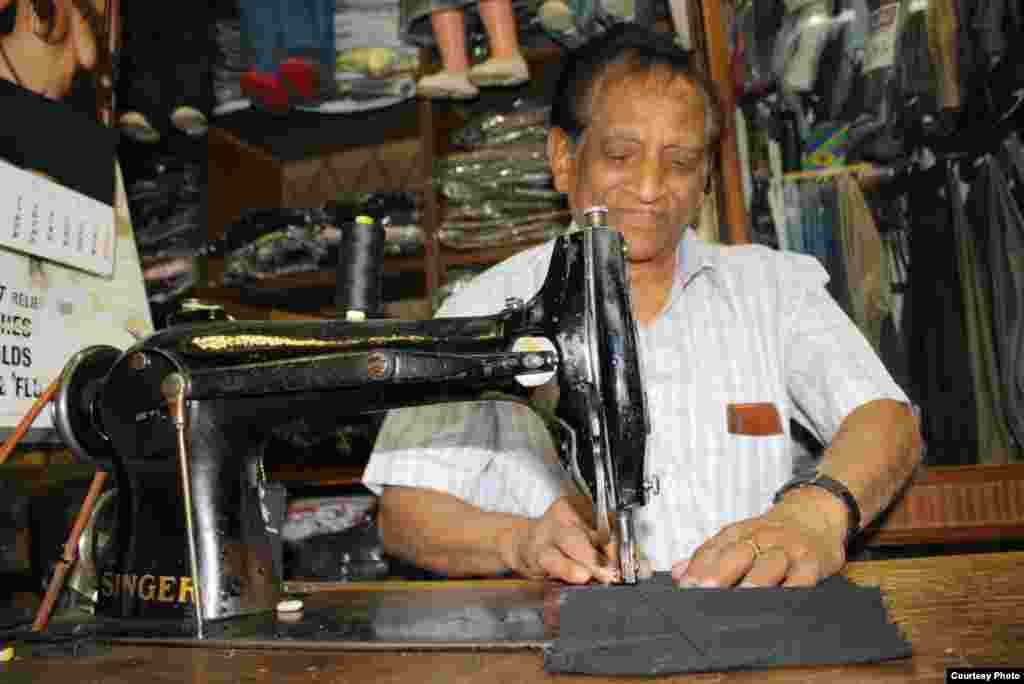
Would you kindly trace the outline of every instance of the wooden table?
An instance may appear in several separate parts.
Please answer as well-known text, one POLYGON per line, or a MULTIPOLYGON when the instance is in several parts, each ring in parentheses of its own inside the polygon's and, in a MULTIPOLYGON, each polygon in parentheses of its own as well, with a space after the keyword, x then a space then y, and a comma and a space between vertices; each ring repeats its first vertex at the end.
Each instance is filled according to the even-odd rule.
MULTIPOLYGON (((1000 553, 852 563, 845 572, 857 584, 881 587, 890 615, 913 644, 915 655, 908 659, 873 665, 803 668, 781 668, 660 678, 672 682, 817 682, 833 684, 848 682, 943 682, 946 667, 985 666, 1024 666, 1024 553, 1000 553)), ((78 684, 113 682, 156 684, 163 682, 219 683, 252 682, 403 682, 426 683, 581 682, 600 684, 611 679, 547 675, 538 650, 482 650, 352 651, 270 650, 229 648, 116 645, 109 654, 82 658, 58 657, 23 659, 0 667, 0 682, 62 682, 78 684)), ((520 582, 523 593, 537 595, 535 583, 520 582)), ((415 594, 449 591, 435 587, 415 594)))

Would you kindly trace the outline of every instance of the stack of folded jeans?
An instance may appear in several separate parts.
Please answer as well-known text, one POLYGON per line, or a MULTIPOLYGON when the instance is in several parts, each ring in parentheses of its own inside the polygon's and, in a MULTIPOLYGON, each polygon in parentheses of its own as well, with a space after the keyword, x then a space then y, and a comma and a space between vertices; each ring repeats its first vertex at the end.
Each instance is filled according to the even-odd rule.
POLYGON ((176 300, 196 283, 196 258, 201 252, 206 241, 206 229, 202 199, 202 165, 196 160, 167 155, 156 157, 142 167, 127 184, 126 192, 148 297, 151 305, 162 305, 176 300))
POLYGON ((388 256, 408 256, 422 253, 424 242, 419 222, 420 212, 411 193, 391 193, 353 193, 341 196, 320 208, 255 210, 246 213, 229 227, 222 250, 225 254, 224 285, 242 287, 268 277, 335 268, 343 255, 339 253, 343 229, 354 222, 357 214, 370 213, 385 230, 384 254, 388 256))
POLYGON ((511 111, 479 115, 452 134, 452 141, 463 150, 439 160, 435 172, 435 181, 444 199, 444 209, 438 237, 442 245, 451 249, 466 250, 526 245, 550 239, 564 232, 571 218, 563 195, 554 189, 546 152, 548 107, 522 101, 511 111))

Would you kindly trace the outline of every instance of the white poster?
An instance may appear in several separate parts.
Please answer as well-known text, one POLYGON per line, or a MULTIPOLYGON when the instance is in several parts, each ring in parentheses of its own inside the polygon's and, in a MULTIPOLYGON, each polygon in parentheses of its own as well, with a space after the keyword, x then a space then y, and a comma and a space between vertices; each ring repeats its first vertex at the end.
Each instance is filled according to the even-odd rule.
POLYGON ((0 186, 4 189, 0 200, 0 246, 76 267, 90 272, 109 277, 113 275, 116 242, 114 234, 113 210, 110 206, 36 173, 21 169, 0 159, 0 186))
MULTIPOLYGON (((126 349, 139 337, 151 334, 153 326, 128 212, 123 182, 118 171, 117 184, 116 241, 113 277, 104 277, 0 247, 0 436, 5 438, 28 411, 53 379, 57 378, 70 357, 86 346, 101 344, 126 349)), ((45 410, 39 415, 27 440, 54 439, 50 410, 45 410)))

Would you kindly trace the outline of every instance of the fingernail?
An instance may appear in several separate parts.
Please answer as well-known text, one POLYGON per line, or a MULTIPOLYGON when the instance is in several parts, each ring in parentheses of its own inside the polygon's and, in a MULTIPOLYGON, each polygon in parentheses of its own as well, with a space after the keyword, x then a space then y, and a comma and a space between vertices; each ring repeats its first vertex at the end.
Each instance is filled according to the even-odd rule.
POLYGON ((746 580, 743 580, 739 585, 739 587, 744 588, 754 588, 756 585, 746 580))
POLYGON ((707 579, 700 582, 699 585, 702 588, 718 588, 719 585, 718 582, 712 579, 707 579))

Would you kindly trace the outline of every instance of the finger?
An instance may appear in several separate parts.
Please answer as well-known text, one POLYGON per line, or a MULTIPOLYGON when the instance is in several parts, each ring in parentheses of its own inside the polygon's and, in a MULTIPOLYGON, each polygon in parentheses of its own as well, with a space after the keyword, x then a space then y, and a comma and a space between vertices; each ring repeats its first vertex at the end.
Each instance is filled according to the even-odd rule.
POLYGON ((732 587, 751 570, 757 555, 753 545, 739 541, 723 544, 719 540, 713 545, 702 547, 693 557, 681 581, 682 586, 696 586, 704 588, 732 587))
POLYGON ((794 562, 790 567, 786 578, 782 586, 789 587, 810 587, 815 585, 822 577, 822 573, 820 564, 813 560, 809 559, 794 562))
POLYGON ((599 565, 613 569, 617 573, 621 572, 620 551, 617 538, 613 537, 610 541, 600 547, 600 560, 599 565))
POLYGON ((763 587, 778 586, 786 579, 790 564, 790 559, 782 547, 771 547, 763 551, 755 560, 752 567, 742 579, 740 586, 745 587, 763 587))
POLYGON ((569 559, 587 569, 591 574, 593 578, 606 584, 617 581, 618 574, 617 565, 610 564, 608 559, 599 549, 593 540, 597 532, 584 528, 580 528, 570 531, 559 539, 557 545, 558 550, 569 559))
POLYGON ((687 569, 689 564, 689 559, 682 559, 673 564, 671 571, 671 575, 673 579, 677 584, 682 580, 683 576, 687 569))
POLYGON ((738 535, 734 528, 726 528, 700 546, 690 559, 679 580, 680 585, 686 587, 713 587, 722 586, 718 579, 720 558, 724 552, 738 540, 738 535))
POLYGON ((652 577, 654 573, 653 563, 645 556, 641 552, 638 562, 638 569, 637 571, 639 579, 646 580, 652 577))
POLYGON ((560 580, 572 584, 585 584, 593 578, 593 574, 589 569, 567 557, 555 547, 547 547, 538 553, 537 563, 547 577, 560 580))

